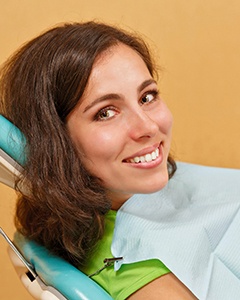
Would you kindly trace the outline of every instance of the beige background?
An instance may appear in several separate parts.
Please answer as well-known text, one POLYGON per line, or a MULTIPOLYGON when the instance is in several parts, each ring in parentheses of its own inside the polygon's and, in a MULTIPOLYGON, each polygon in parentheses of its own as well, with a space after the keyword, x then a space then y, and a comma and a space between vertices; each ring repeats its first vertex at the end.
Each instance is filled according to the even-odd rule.
MULTIPOLYGON (((137 30, 147 37, 163 70, 160 83, 162 95, 172 111, 175 119, 172 148, 176 158, 183 161, 225 167, 240 168, 240 144, 239 140, 240 116, 240 1, 236 0, 133 0, 38 0, 0 0, 0 64, 4 61, 16 48, 45 29, 63 21, 79 21, 93 19, 108 22, 137 30)), ((31 299, 23 289, 17 279, 6 253, 4 241, 0 240, 0 300, 14 299, 23 300, 31 299)), ((12 220, 14 205, 14 193, 0 184, 0 224, 11 237, 14 231, 12 220)))

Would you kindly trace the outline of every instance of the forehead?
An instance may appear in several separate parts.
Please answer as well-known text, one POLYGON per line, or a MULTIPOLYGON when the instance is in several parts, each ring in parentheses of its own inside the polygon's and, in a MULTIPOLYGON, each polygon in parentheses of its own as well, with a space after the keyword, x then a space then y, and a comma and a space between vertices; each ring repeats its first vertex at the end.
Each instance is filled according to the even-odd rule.
POLYGON ((105 81, 111 83, 121 81, 125 81, 126 77, 130 78, 135 79, 141 80, 141 77, 151 77, 150 73, 146 64, 140 55, 135 50, 128 46, 123 44, 118 44, 110 48, 101 54, 96 60, 94 64, 90 75, 88 84, 87 89, 91 86, 91 88, 95 88, 97 83, 98 87, 99 86, 103 85, 105 81))
POLYGON ((99 55, 96 59, 93 65, 92 71, 96 68, 106 64, 109 63, 123 59, 129 60, 132 59, 140 61, 146 65, 146 64, 143 59, 139 52, 129 46, 122 43, 117 44, 110 47, 99 55))

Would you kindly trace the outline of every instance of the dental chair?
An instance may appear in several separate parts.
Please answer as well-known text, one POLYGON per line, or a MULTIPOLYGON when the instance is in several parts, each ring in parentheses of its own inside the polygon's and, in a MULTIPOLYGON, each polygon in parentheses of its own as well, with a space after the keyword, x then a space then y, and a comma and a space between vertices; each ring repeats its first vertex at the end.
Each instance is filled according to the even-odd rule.
MULTIPOLYGON (((47 249, 25 238, 17 232, 14 237, 14 244, 0 227, 0 233, 5 239, 9 245, 8 250, 10 258, 20 279, 25 287, 34 299, 45 300, 61 300, 65 299, 72 300, 111 300, 112 298, 98 285, 91 279, 76 268, 64 260, 51 254, 47 249)), ((0 114, 0 182, 14 189, 15 177, 20 175, 24 167, 25 158, 24 151, 25 140, 23 135, 14 125, 0 114)))

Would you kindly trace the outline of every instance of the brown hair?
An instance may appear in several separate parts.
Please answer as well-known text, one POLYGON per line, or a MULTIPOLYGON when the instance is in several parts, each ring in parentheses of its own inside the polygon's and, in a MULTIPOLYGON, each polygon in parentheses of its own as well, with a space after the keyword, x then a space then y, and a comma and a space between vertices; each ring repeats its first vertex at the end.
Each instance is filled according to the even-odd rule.
MULTIPOLYGON (((104 228, 104 216, 111 206, 110 201, 106 198, 105 191, 98 179, 91 175, 86 171, 66 129, 66 118, 79 102, 87 84, 94 62, 99 55, 109 48, 119 43, 126 44, 136 51, 144 60, 152 76, 156 75, 153 63, 147 45, 139 38, 116 28, 102 23, 89 22, 83 23, 65 24, 49 30, 26 44, 8 60, 2 69, 0 85, 1 112, 15 124, 25 135, 27 142, 27 160, 23 177, 25 189, 21 190, 17 204, 15 221, 17 229, 23 234, 46 246, 50 250, 76 265, 83 264, 94 245, 101 238, 104 228)), ((175 172, 176 166, 173 159, 169 156, 169 177, 175 172)))

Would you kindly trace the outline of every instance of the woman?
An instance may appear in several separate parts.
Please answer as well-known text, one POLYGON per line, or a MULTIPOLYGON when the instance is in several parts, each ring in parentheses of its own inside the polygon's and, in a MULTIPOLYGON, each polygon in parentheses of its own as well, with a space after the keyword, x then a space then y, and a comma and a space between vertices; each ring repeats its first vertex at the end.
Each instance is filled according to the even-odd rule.
MULTIPOLYGON (((25 134, 27 141, 27 160, 23 176, 24 190, 18 185, 20 192, 16 212, 16 227, 24 235, 42 244, 55 253, 63 257, 90 275, 92 271, 100 268, 102 259, 109 255, 116 210, 135 193, 151 193, 162 189, 174 173, 176 166, 169 153, 170 149, 172 121, 171 114, 159 95, 156 79, 156 69, 145 43, 139 38, 113 27, 92 22, 77 24, 67 24, 52 29, 34 39, 21 48, 3 67, 1 74, 1 112, 15 124, 25 134)), ((109 281, 125 279, 125 286, 113 290, 102 281, 101 276, 108 276, 108 271, 92 277, 111 293, 115 299, 193 299, 194 297, 170 271, 158 259, 125 266, 116 274, 109 275, 109 281)))

